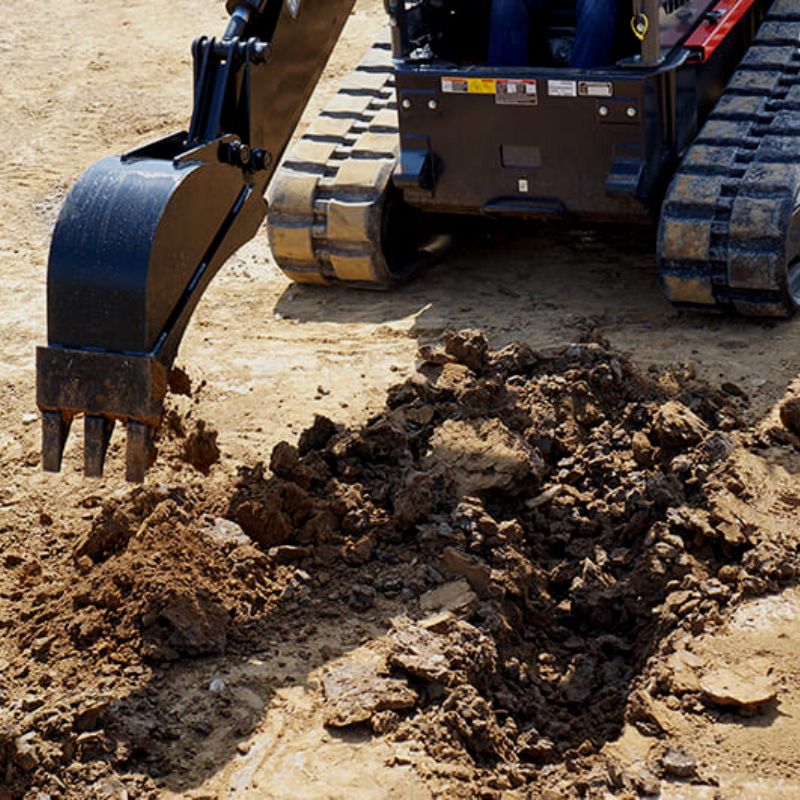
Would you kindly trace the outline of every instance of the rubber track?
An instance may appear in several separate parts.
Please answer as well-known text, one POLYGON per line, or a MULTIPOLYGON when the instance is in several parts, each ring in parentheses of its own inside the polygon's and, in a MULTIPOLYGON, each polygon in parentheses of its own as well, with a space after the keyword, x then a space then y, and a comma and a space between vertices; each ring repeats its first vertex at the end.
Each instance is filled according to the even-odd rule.
POLYGON ((289 151, 270 188, 267 227, 272 252, 279 266, 293 281, 318 284, 343 283, 353 286, 384 287, 393 283, 381 249, 381 230, 386 193, 399 153, 399 133, 391 49, 388 41, 377 41, 350 75, 333 99, 289 151))
POLYGON ((800 0, 776 0, 718 103, 686 155, 669 188, 662 209, 659 237, 659 258, 662 283, 668 299, 679 306, 707 310, 735 310, 748 316, 787 316, 796 310, 787 290, 787 262, 797 255, 797 244, 789 241, 790 226, 796 217, 800 167, 800 0))

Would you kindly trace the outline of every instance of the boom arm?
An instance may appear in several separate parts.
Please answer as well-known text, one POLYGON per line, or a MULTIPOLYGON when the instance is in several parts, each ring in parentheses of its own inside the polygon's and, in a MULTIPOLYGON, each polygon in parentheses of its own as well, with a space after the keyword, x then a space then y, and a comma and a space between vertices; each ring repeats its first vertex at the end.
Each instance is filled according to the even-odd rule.
POLYGON ((37 401, 43 416, 43 467, 49 471, 60 471, 63 451, 74 417, 85 415, 85 474, 102 476, 107 447, 116 420, 127 426, 127 479, 141 482, 150 461, 154 431, 160 422, 168 375, 189 320, 209 282, 231 254, 255 235, 267 212, 263 195, 353 6, 355 0, 228 0, 229 23, 222 39, 202 37, 194 42, 194 110, 189 128, 120 157, 104 158, 82 175, 66 199, 53 235, 48 270, 48 345, 37 350, 37 401))

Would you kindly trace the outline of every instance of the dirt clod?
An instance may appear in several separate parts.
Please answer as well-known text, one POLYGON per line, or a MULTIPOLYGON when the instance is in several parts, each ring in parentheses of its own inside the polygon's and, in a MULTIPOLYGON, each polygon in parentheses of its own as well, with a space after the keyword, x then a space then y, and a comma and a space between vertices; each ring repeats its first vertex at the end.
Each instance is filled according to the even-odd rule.
POLYGON ((779 410, 780 418, 783 425, 792 433, 800 436, 800 397, 792 397, 783 401, 779 410))

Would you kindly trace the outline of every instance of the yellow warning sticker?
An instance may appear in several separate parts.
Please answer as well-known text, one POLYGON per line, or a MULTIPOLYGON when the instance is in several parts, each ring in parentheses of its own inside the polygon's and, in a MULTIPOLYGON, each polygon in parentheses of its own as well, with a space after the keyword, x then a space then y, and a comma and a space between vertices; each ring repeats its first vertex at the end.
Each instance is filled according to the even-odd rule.
POLYGON ((496 80, 485 78, 468 78, 469 88, 469 93, 474 94, 495 94, 496 90, 496 80))
POLYGON ((441 79, 442 92, 448 93, 467 94, 483 94, 494 95, 496 91, 496 80, 487 78, 462 78, 450 77, 441 79))

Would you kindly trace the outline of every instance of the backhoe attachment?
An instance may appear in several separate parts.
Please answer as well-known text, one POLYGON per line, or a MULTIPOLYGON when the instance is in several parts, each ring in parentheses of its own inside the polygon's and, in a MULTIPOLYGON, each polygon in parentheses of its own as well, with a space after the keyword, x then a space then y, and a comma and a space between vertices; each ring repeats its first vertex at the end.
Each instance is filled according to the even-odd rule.
POLYGON ((190 128, 119 157, 102 159, 81 177, 67 197, 54 231, 48 267, 48 345, 37 350, 37 401, 43 416, 43 468, 59 472, 70 427, 78 416, 84 417, 84 467, 86 475, 100 477, 115 422, 127 428, 126 477, 141 482, 151 459, 153 436, 161 419, 169 372, 190 318, 209 282, 228 258, 255 235, 266 214, 264 192, 346 21, 355 0, 228 0, 230 20, 222 39, 201 37, 194 42, 194 107, 190 128))

